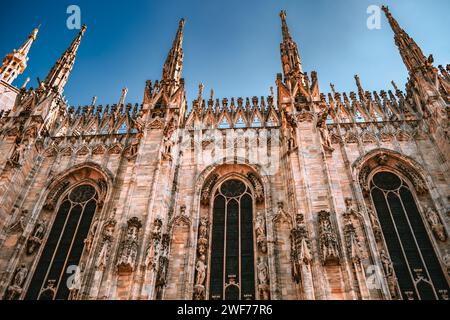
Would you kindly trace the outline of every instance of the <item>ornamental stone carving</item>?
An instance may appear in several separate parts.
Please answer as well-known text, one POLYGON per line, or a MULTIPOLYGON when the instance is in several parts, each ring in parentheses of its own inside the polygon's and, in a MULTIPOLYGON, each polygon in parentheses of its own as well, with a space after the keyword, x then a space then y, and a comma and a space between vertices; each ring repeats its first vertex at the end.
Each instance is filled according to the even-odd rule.
POLYGON ((27 147, 22 143, 24 142, 18 142, 14 147, 14 149, 12 154, 8 162, 13 167, 21 167, 24 161, 25 153, 27 151, 27 147))
POLYGON ((279 201, 277 205, 278 205, 277 214, 276 212, 275 219, 282 221, 289 222, 291 222, 291 215, 285 210, 285 206, 284 203, 285 202, 279 201))
POLYGON ((150 242, 146 251, 146 256, 145 260, 144 265, 147 270, 156 271, 157 264, 158 260, 158 248, 161 241, 161 237, 162 220, 158 218, 158 219, 155 220, 153 224, 153 228, 150 237, 150 242))
POLYGON ((163 145, 163 149, 162 156, 164 160, 172 160, 172 151, 174 144, 173 138, 174 140, 173 134, 176 130, 175 126, 175 122, 174 118, 172 118, 167 125, 164 130, 163 145))
POLYGON ((353 206, 353 200, 347 197, 346 201, 346 210, 343 214, 344 226, 344 233, 346 244, 347 253, 351 261, 356 264, 359 264, 363 258, 363 253, 361 248, 361 244, 357 233, 356 228, 353 222, 353 218, 358 218, 358 214, 353 206))
POLYGON ((337 234, 331 220, 330 216, 330 212, 322 211, 318 213, 319 219, 319 243, 320 253, 323 265, 336 265, 340 264, 340 252, 338 239, 337 234))
POLYGON ((157 299, 162 299, 162 291, 166 284, 167 275, 169 263, 170 238, 170 234, 163 234, 161 242, 161 252, 158 261, 158 269, 155 286, 156 290, 156 295, 157 299))
POLYGON ((9 232, 7 233, 23 232, 25 229, 25 220, 28 213, 28 211, 27 210, 23 210, 21 214, 9 225, 7 231, 9 232))
POLYGON ((291 234, 291 245, 292 271, 294 280, 298 283, 300 283, 302 278, 302 270, 305 265, 310 265, 312 259, 311 248, 311 244, 305 222, 303 214, 298 214, 296 218, 296 226, 292 229, 291 234))
POLYGON ((61 196, 69 186, 71 182, 67 181, 64 181, 57 185, 49 194, 43 208, 50 211, 55 209, 57 201, 59 200, 61 196))
POLYGON ((428 207, 426 213, 426 218, 436 238, 444 243, 447 239, 447 234, 444 225, 443 225, 439 216, 436 211, 435 211, 430 207, 428 207))
POLYGON ((450 254, 448 250, 446 248, 445 253, 445 254, 443 258, 444 265, 446 269, 448 275, 450 275, 450 254))
POLYGON ((390 293, 393 299, 397 299, 398 297, 397 283, 397 279, 394 272, 394 269, 392 261, 389 256, 386 252, 385 250, 381 250, 380 255, 381 262, 383 266, 383 268, 388 285, 390 293))
POLYGON ((47 229, 47 222, 44 220, 39 220, 35 226, 35 227, 27 242, 27 246, 26 251, 28 255, 31 255, 35 253, 35 252, 39 247, 41 245, 46 233, 47 229))
POLYGON ((111 247, 113 239, 116 223, 115 219, 109 219, 105 224, 103 228, 102 234, 102 238, 99 255, 97 257, 95 265, 98 270, 104 270, 108 263, 110 255, 111 247))
POLYGON ((201 201, 202 205, 208 205, 210 200, 210 197, 212 189, 216 182, 219 177, 217 174, 213 174, 210 178, 207 179, 203 188, 201 192, 201 201))
POLYGON ((261 253, 266 254, 267 252, 267 245, 266 228, 266 224, 264 214, 260 211, 257 215, 255 223, 255 230, 256 238, 258 249, 261 253))
POLYGON ((407 166, 402 163, 399 163, 396 165, 398 169, 400 169, 403 174, 413 183, 415 189, 419 195, 425 194, 426 193, 428 189, 425 182, 420 175, 416 173, 413 169, 407 166))
POLYGON ((121 246, 120 254, 118 259, 117 266, 119 274, 128 274, 132 273, 135 269, 135 265, 138 251, 139 232, 142 226, 141 222, 138 218, 134 217, 128 221, 126 234, 121 246))
POLYGON ((258 289, 259 295, 261 300, 270 300, 269 274, 268 267, 268 266, 263 257, 260 257, 258 263, 257 267, 258 289))
POLYGON ((84 241, 86 253, 87 251, 88 255, 91 251, 91 250, 95 235, 96 235, 99 223, 99 221, 97 217, 93 222, 88 234, 87 238, 84 241))
POLYGON ((197 254, 197 261, 195 267, 195 273, 194 296, 194 300, 205 300, 205 293, 206 291, 205 286, 207 271, 207 250, 209 243, 209 220, 206 216, 200 219, 198 235, 197 254))
POLYGON ((17 268, 14 274, 14 276, 9 287, 8 288, 6 294, 6 299, 9 300, 15 300, 19 298, 22 293, 24 285, 28 275, 28 269, 25 264, 23 264, 17 268))
POLYGON ((247 176, 252 184, 254 188, 255 192, 255 198, 258 203, 263 202, 264 200, 264 189, 262 184, 258 177, 254 174, 250 172, 250 173, 247 174, 247 176))
POLYGON ((361 186, 364 196, 368 196, 370 191, 369 183, 368 178, 371 171, 371 167, 369 165, 365 165, 361 170, 359 174, 359 182, 361 186))
POLYGON ((317 123, 317 127, 320 133, 322 141, 323 146, 326 152, 333 152, 334 148, 332 146, 331 137, 326 122, 329 115, 329 111, 328 109, 320 114, 319 114, 317 123))
POLYGON ((369 218, 370 218, 372 224, 372 228, 376 241, 378 242, 382 241, 382 230, 381 225, 378 218, 372 209, 368 209, 369 218))
POLYGON ((163 139, 163 152, 162 156, 164 160, 171 160, 172 158, 172 150, 174 143, 172 139, 172 137, 166 137, 166 135, 163 139))

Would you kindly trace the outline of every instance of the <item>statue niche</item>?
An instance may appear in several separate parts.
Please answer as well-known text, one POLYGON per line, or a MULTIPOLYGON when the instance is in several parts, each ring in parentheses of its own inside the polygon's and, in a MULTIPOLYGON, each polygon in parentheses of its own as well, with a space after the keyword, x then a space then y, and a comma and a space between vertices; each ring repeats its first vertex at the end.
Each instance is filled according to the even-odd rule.
POLYGON ((24 285, 28 275, 28 269, 25 264, 20 265, 16 270, 13 278, 10 285, 7 290, 6 297, 7 300, 17 300, 20 296, 22 294, 23 288, 24 285))
POLYGON ((337 234, 335 229, 331 221, 330 213, 326 211, 320 211, 319 214, 319 231, 320 229, 319 238, 320 252, 322 260, 323 265, 340 265, 340 252, 337 234))
POLYGON ((41 245, 46 233, 47 229, 47 222, 44 220, 39 220, 36 225, 31 236, 29 238, 27 242, 26 254, 31 255, 35 253, 35 252, 39 247, 41 245))
POLYGON ((132 273, 135 269, 135 265, 138 252, 139 231, 142 226, 141 222, 138 218, 134 217, 128 221, 127 225, 127 229, 124 241, 122 243, 121 250, 118 261, 117 266, 119 274, 128 274, 132 273))
POLYGON ((206 296, 205 284, 207 272, 207 264, 206 257, 208 249, 209 239, 209 221, 207 217, 203 217, 200 221, 199 229, 198 233, 197 258, 197 262, 195 268, 196 273, 195 277, 194 294, 194 300, 205 300, 206 296))

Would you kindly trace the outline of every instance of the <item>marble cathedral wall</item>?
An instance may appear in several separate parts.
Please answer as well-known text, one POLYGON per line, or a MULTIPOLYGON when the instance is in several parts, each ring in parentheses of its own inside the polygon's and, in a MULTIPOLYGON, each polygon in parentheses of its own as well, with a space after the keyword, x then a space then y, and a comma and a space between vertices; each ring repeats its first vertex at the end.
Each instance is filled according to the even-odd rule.
MULTIPOLYGON (((448 106, 448 73, 431 68, 429 60, 423 60, 423 74, 408 84, 405 94, 394 85, 395 92, 366 92, 357 76, 358 95, 332 92, 327 97, 319 91, 317 73, 306 74, 302 71, 297 48, 287 29, 286 13, 282 12, 283 40, 281 49, 283 74, 277 75, 277 95, 273 89, 269 97, 226 99, 203 98, 203 84, 199 89, 199 95, 188 112, 181 71, 183 59, 182 46, 184 19, 180 23, 160 81, 146 83, 143 104, 126 104, 124 90, 119 104, 104 106, 93 104, 76 109, 67 105, 61 94, 70 70, 57 63, 39 89, 20 89, 11 108, 0 114, 0 297, 4 299, 149 299, 178 300, 233 299, 249 300, 378 299, 448 299, 449 267, 449 216, 448 119, 444 111, 448 106), (433 73, 441 83, 438 87, 430 87, 428 79, 433 73)), ((63 56, 73 64, 84 28, 63 56)), ((0 93, 0 100, 10 99, 0 93)))

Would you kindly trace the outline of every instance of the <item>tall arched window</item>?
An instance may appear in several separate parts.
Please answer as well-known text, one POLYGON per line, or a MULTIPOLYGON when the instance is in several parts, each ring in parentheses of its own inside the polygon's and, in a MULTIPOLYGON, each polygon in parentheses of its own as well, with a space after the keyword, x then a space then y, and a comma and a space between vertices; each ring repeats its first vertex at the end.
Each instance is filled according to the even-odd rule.
POLYGON ((62 200, 49 235, 30 283, 25 299, 30 300, 64 300, 68 299, 70 293, 68 283, 69 277, 75 273, 68 273, 68 267, 73 266, 78 266, 84 247, 84 241, 87 236, 97 207, 98 197, 97 191, 93 186, 85 184, 72 189, 62 200))
POLYGON ((214 198, 212 236, 210 268, 210 299, 215 300, 251 300, 255 299, 255 278, 254 255, 253 216, 253 199, 251 190, 246 184, 239 180, 226 180, 218 188, 214 198))
POLYGON ((422 218, 414 198, 413 193, 406 182, 397 175, 391 172, 380 172, 374 175, 371 184, 371 196, 378 215, 386 243, 393 265, 403 299, 416 299, 431 300, 443 298, 441 293, 448 290, 448 284, 427 232, 422 218))

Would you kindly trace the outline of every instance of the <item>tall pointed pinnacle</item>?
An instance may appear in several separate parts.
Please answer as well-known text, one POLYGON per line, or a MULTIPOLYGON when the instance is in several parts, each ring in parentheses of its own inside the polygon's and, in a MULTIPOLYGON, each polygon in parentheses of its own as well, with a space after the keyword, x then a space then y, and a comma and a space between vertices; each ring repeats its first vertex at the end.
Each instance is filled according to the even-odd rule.
POLYGON ((395 42, 400 52, 402 58, 410 74, 427 63, 427 59, 420 48, 417 44, 400 26, 397 21, 392 15, 389 10, 388 6, 382 6, 382 10, 383 10, 395 35, 395 42))
POLYGON ((129 88, 125 87, 122 89, 121 96, 119 102, 119 107, 124 106, 125 104, 125 100, 128 93, 128 89, 129 88))
POLYGON ((282 21, 282 27, 283 41, 290 41, 292 40, 287 23, 286 19, 287 15, 285 10, 282 10, 280 13, 280 17, 282 21))
POLYGON ((286 20, 286 11, 281 11, 280 15, 281 19, 282 25, 283 40, 280 46, 281 57, 284 75, 286 80, 291 80, 295 79, 298 80, 302 78, 303 74, 300 57, 298 51, 297 44, 293 40, 290 34, 286 20))
POLYGON ((20 48, 5 56, 2 66, 0 68, 0 79, 10 84, 26 69, 28 60, 29 60, 28 55, 32 45, 36 39, 38 34, 39 28, 35 28, 20 48))
POLYGON ((73 41, 70 46, 58 60, 49 73, 46 78, 44 82, 45 87, 50 88, 54 88, 58 93, 62 93, 67 82, 75 62, 77 52, 81 42, 81 40, 87 28, 84 24, 76 37, 73 41))
POLYGON ((182 46, 183 42, 183 33, 185 22, 184 18, 180 20, 178 30, 174 41, 163 68, 162 82, 170 85, 174 85, 174 88, 177 88, 180 82, 181 78, 183 63, 184 55, 182 46))

